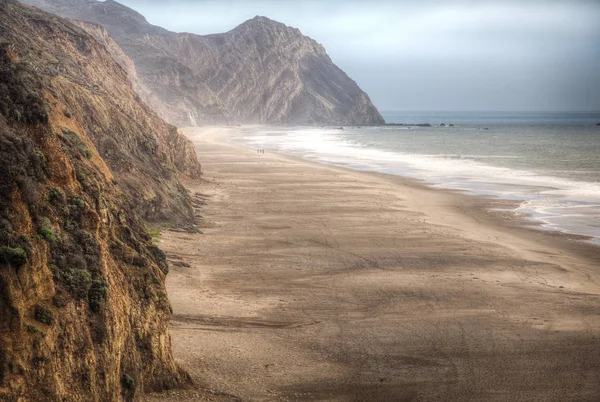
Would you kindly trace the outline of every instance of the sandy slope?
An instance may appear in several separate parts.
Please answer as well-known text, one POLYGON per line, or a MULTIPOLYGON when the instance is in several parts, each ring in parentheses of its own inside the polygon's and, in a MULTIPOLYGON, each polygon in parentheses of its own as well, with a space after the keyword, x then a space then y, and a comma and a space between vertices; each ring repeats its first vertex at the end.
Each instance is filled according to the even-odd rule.
MULTIPOLYGON (((568 238, 517 227, 514 220, 484 212, 489 200, 430 189, 408 179, 352 171, 270 154, 262 156, 226 141, 234 129, 204 128, 185 132, 195 142, 207 182, 195 188, 205 234, 164 233, 161 243, 173 260, 188 263, 190 267, 173 267, 167 283, 174 310, 171 331, 175 356, 203 387, 247 400, 293 400, 544 401, 600 401, 600 249, 568 238)), ((210 395, 202 398, 230 399, 225 395, 210 395)))

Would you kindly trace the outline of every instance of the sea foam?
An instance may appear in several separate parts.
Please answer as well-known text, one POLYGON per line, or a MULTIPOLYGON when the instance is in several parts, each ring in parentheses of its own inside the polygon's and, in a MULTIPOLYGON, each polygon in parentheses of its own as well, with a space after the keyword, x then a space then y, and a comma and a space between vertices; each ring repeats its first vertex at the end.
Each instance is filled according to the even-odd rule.
MULTIPOLYGON (((594 237, 598 243, 600 236, 600 183, 555 176, 539 169, 525 169, 506 166, 512 164, 526 164, 526 156, 511 154, 444 152, 444 137, 437 138, 432 149, 437 152, 414 153, 402 152, 397 141, 389 137, 397 134, 401 130, 389 127, 343 130, 327 128, 278 128, 256 128, 245 131, 241 140, 254 146, 303 157, 307 159, 349 167, 355 169, 409 176, 423 180, 433 186, 522 201, 518 211, 526 213, 543 228, 594 237), (497 166, 500 161, 504 166, 497 166)), ((467 129, 473 131, 473 126, 452 132, 456 137, 467 129)), ((484 148, 480 145, 474 148, 484 148)))

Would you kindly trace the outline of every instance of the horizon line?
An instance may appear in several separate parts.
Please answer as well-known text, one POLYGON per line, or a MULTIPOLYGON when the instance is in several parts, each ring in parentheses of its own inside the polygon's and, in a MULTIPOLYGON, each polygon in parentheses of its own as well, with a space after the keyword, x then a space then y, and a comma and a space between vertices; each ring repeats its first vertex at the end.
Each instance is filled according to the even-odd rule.
POLYGON ((379 113, 391 112, 414 113, 481 113, 596 113, 600 114, 600 110, 425 110, 427 109, 419 110, 401 110, 385 109, 381 109, 379 113))

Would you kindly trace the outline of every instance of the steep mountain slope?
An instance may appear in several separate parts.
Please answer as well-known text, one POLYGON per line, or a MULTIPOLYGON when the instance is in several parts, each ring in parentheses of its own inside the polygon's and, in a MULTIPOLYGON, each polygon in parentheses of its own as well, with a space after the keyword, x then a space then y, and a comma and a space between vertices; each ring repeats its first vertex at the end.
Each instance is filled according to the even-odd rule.
MULTIPOLYGON (((66 18, 85 21, 105 27, 127 55, 133 60, 139 80, 135 88, 142 99, 164 119, 176 125, 189 125, 195 123, 222 123, 231 121, 231 117, 219 100, 198 76, 169 52, 163 39, 176 34, 149 24, 143 16, 127 7, 111 0, 105 2, 84 0, 26 0, 24 2, 66 18)), ((84 30, 90 26, 83 26, 84 30)))
MULTIPOLYGON (((78 37, 86 45, 75 53, 56 46, 44 49, 47 54, 46 64, 38 58, 30 60, 26 59, 22 63, 39 63, 38 71, 52 80, 54 97, 59 96, 59 100, 68 105, 67 115, 74 117, 60 116, 61 124, 66 128, 78 133, 85 130, 91 141, 106 161, 120 183, 136 200, 136 207, 141 215, 148 220, 178 220, 186 223, 192 215, 191 206, 185 192, 178 183, 177 177, 179 173, 192 177, 200 177, 200 168, 192 145, 176 128, 165 123, 143 103, 135 99, 136 95, 122 70, 102 47, 87 43, 90 37, 70 26, 71 32, 64 34, 64 38, 78 37), (90 60, 88 52, 98 49, 96 60, 90 60)), ((118 46, 105 35, 109 50, 113 49, 112 55, 121 62, 131 77, 134 72, 125 55, 117 56, 118 46)), ((14 45, 27 40, 33 42, 20 44, 22 52, 31 47, 38 49, 41 45, 34 42, 30 32, 22 38, 13 38, 14 45)), ((36 26, 43 38, 56 34, 44 26, 36 26)), ((97 32, 94 36, 99 37, 103 31, 97 32)), ((86 28, 92 30, 87 23, 86 28)))
POLYGON ((333 63, 322 46, 294 29, 264 17, 257 17, 224 34, 201 36, 185 33, 177 34, 149 24, 140 14, 112 0, 102 2, 91 0, 24 0, 29 3, 68 18, 82 20, 103 26, 134 62, 140 82, 149 90, 149 95, 142 92, 141 96, 164 117, 175 124, 188 125, 194 119, 202 122, 231 119, 246 123, 365 125, 385 123, 365 92, 333 63))
POLYGON ((167 267, 164 255, 151 241, 140 218, 191 221, 190 198, 180 182, 180 176, 197 177, 201 172, 192 145, 173 127, 168 125, 137 98, 124 71, 101 44, 79 28, 59 18, 9 0, 0 0, 0 192, 0 400, 46 401, 51 400, 87 401, 132 400, 142 392, 182 386, 190 382, 188 376, 177 367, 171 354, 167 327, 171 311, 164 284, 167 267))
POLYGON ((199 74, 234 115, 243 122, 297 124, 382 124, 383 120, 367 95, 340 69, 333 63, 322 46, 313 40, 301 34, 299 30, 263 17, 256 17, 226 33, 201 37, 189 34, 179 34, 170 41, 171 49, 177 49, 177 57, 199 74))

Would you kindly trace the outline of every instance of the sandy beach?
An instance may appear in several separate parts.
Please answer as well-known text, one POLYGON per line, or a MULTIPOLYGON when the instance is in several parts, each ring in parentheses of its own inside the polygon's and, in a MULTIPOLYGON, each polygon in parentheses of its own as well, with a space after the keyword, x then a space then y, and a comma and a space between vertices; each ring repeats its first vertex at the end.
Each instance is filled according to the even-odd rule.
POLYGON ((175 358, 191 374, 202 391, 171 393, 156 399, 221 400, 450 401, 600 401, 600 248, 568 236, 534 230, 509 213, 489 212, 488 208, 502 206, 500 201, 429 188, 411 179, 350 170, 268 153, 263 155, 228 141, 236 128, 193 128, 184 132, 195 144, 206 182, 191 185, 201 222, 201 235, 163 230, 160 243, 173 264, 167 284, 174 313, 170 330, 175 358))

